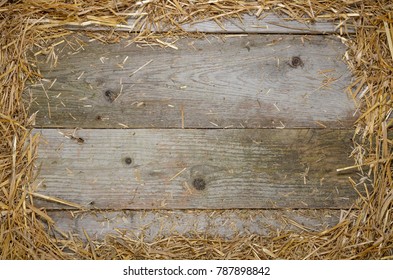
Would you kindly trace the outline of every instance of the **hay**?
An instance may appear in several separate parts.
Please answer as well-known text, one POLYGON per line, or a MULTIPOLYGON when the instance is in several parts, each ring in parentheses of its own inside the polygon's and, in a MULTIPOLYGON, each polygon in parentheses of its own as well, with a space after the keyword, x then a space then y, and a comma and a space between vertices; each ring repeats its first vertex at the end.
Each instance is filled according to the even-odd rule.
MULTIPOLYGON (((280 1, 198 1, 176 0, 171 1, 155 0, 131 1, 94 0, 56 1, 33 0, 17 1, 0 0, 0 93, 0 209, 0 259, 217 259, 393 259, 393 182, 392 175, 393 141, 390 133, 393 127, 392 109, 393 65, 393 4, 388 0, 350 0, 318 1, 314 0, 280 1), (34 206, 33 192, 34 171, 33 164, 37 154, 37 139, 29 133, 35 117, 27 114, 27 104, 22 103, 22 94, 26 80, 39 77, 39 72, 28 60, 26 53, 35 45, 53 62, 57 63, 53 47, 44 47, 50 39, 62 39, 71 32, 67 27, 85 27, 93 25, 104 27, 126 27, 126 19, 131 17, 135 19, 133 32, 137 31, 135 41, 159 44, 165 36, 184 35, 181 24, 198 22, 208 18, 219 23, 226 18, 240 18, 241 13, 252 13, 260 16, 267 11, 276 13, 295 20, 311 22, 322 20, 338 21, 337 29, 348 46, 346 60, 356 78, 348 90, 359 102, 360 116, 356 123, 353 156, 355 162, 354 166, 363 177, 358 183, 350 179, 355 188, 367 190, 366 185, 371 177, 373 190, 365 196, 361 196, 349 211, 344 211, 340 221, 336 226, 322 232, 305 232, 301 234, 292 232, 279 232, 270 236, 240 236, 230 240, 201 236, 174 236, 148 243, 120 234, 107 236, 104 241, 93 240, 85 233, 87 242, 63 233, 61 238, 55 238, 50 233, 57 228, 45 210, 34 206), (356 35, 352 38, 345 33, 348 26, 356 27, 356 35)), ((117 42, 121 36, 125 37, 129 34, 111 31, 92 32, 88 35, 104 42, 117 42)))

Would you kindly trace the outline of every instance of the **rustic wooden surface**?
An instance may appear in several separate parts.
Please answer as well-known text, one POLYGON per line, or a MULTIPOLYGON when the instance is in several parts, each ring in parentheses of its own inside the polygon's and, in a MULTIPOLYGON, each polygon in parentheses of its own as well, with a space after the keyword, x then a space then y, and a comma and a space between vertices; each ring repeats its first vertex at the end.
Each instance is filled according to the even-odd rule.
MULTIPOLYGON (((348 25, 347 28, 341 27, 342 28, 337 28, 340 22, 325 21, 318 21, 313 23, 309 22, 301 23, 297 21, 289 21, 287 17, 283 16, 278 16, 274 14, 268 14, 259 18, 254 15, 244 15, 241 20, 237 19, 228 19, 221 22, 220 25, 213 21, 205 21, 193 24, 182 25, 183 29, 189 32, 225 33, 242 33, 275 34, 279 33, 288 34, 316 34, 349 33, 354 33, 354 28, 348 25)), ((133 26, 134 20, 130 20, 129 25, 133 26)))
MULTIPOLYGON (((38 192, 45 195, 61 198, 91 209, 221 209, 244 208, 324 208, 339 209, 349 207, 358 194, 348 184, 348 176, 356 176, 355 172, 338 174, 335 169, 352 165, 352 160, 348 158, 351 146, 352 131, 340 130, 271 130, 249 129, 214 130, 167 130, 147 129, 131 130, 85 129, 81 131, 46 129, 42 132, 42 143, 39 150, 41 169, 39 180, 44 180, 38 192)), ((67 208, 63 205, 43 201, 38 204, 51 209, 67 208)))
MULTIPOLYGON (((336 168, 350 166, 354 163, 349 157, 351 144, 354 104, 343 92, 350 82, 350 73, 341 59, 346 49, 337 38, 316 34, 335 34, 352 30, 336 29, 338 22, 297 23, 269 14, 261 20, 247 14, 241 21, 232 19, 220 25, 212 21, 182 26, 186 31, 214 33, 206 39, 164 40, 179 50, 123 43, 103 46, 96 42, 87 43, 83 49, 72 50, 64 44, 57 46, 58 66, 52 70, 38 55, 38 65, 44 77, 41 85, 32 86, 26 92, 26 98, 34 100, 30 112, 37 112, 36 132, 43 134, 38 163, 40 170, 37 193, 77 203, 86 210, 71 214, 68 206, 36 198, 36 204, 47 208, 58 229, 85 237, 84 230, 92 237, 100 239, 119 230, 137 238, 143 236, 146 241, 175 234, 187 235, 193 234, 231 238, 237 235, 257 234, 266 235, 277 230, 322 230, 339 222, 340 209, 348 208, 357 196, 348 183, 348 177, 355 177, 353 170, 337 174, 336 168), (154 128, 183 128, 229 128, 225 130, 217 129, 178 130, 154 128), (102 130, 102 128, 151 128, 149 129, 125 130, 102 130), (85 128, 77 131, 50 128, 77 128, 85 128), (234 128, 278 128, 286 129, 238 129, 234 128), (134 209, 168 209, 150 211, 134 209), (308 128, 328 128, 318 130, 308 128)), ((89 26, 82 29, 101 29, 89 26)))
POLYGON ((64 234, 72 233, 86 239, 85 231, 92 239, 102 239, 108 234, 127 234, 134 239, 143 239, 146 243, 158 238, 163 238, 175 235, 189 236, 196 235, 228 239, 240 236, 246 236, 251 234, 266 235, 274 233, 278 230, 290 230, 298 232, 305 231, 320 231, 335 225, 339 220, 340 210, 251 210, 205 211, 185 210, 135 211, 129 210, 125 211, 89 211, 85 212, 51 211, 47 214, 56 222, 56 228, 64 234))
MULTIPOLYGON (((341 22, 323 21, 301 23, 296 21, 290 20, 284 16, 279 16, 270 13, 259 17, 252 15, 244 15, 241 20, 237 18, 222 20, 218 23, 212 20, 203 21, 192 24, 180 24, 184 31, 191 32, 217 33, 230 34, 234 33, 265 34, 289 34, 331 34, 354 33, 354 29, 351 25, 342 26, 341 22)), ((118 31, 141 31, 134 25, 139 22, 134 18, 130 18, 126 26, 113 28, 118 31)), ((108 30, 109 28, 91 25, 82 27, 73 25, 68 25, 67 28, 74 30, 78 30, 82 29, 87 30, 108 30)), ((160 30, 152 26, 152 30, 159 31, 169 31, 172 27, 166 27, 162 26, 160 30)))
POLYGON ((126 47, 127 42, 111 45, 104 45, 93 41, 76 53, 72 53, 63 45, 58 46, 58 66, 52 70, 46 63, 39 64, 44 79, 43 83, 31 87, 29 92, 35 100, 32 104, 31 112, 38 111, 36 122, 37 127, 132 128, 282 128, 350 128, 354 120, 354 103, 343 90, 350 84, 350 74, 342 58, 346 48, 338 39, 328 36, 250 35, 245 37, 224 38, 211 36, 206 39, 183 39, 174 43, 179 49, 140 46, 133 44, 126 47))

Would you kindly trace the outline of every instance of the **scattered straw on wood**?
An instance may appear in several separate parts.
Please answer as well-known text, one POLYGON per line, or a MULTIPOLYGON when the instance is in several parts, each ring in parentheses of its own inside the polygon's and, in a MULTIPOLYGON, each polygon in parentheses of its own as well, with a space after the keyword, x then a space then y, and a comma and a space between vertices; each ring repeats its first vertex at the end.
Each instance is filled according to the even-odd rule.
POLYGON ((393 5, 390 0, 317 1, 313 0, 279 1, 229 1, 147 0, 138 1, 88 0, 62 1, 24 0, 16 1, 0 0, 0 173, 0 259, 231 259, 393 259, 393 181, 392 176, 393 142, 392 138, 393 62, 393 5), (113 27, 123 28, 135 34, 134 41, 175 47, 174 43, 165 42, 165 36, 188 35, 182 28, 183 24, 211 20, 220 25, 225 19, 239 18, 244 12, 261 16, 266 12, 273 12, 290 19, 311 23, 316 21, 325 20, 337 22, 337 32, 348 46, 346 60, 355 77, 348 90, 358 102, 360 114, 357 123, 352 156, 362 178, 358 183, 349 178, 354 188, 365 189, 371 178, 372 191, 360 197, 350 211, 344 211, 339 223, 335 226, 322 232, 279 232, 270 236, 239 236, 230 240, 224 240, 210 236, 171 236, 149 243, 121 234, 107 236, 104 241, 94 240, 85 233, 84 242, 71 234, 62 233, 60 238, 50 234, 57 227, 45 210, 34 206, 34 161, 37 156, 37 137, 30 134, 34 118, 27 113, 28 104, 21 99, 26 80, 39 78, 39 71, 28 59, 27 53, 34 47, 39 49, 39 53, 46 54, 50 63, 56 64, 57 57, 53 45, 47 44, 51 39, 66 44, 66 35, 91 26, 101 28, 102 32, 88 32, 90 37, 109 43, 119 41, 121 37, 129 38, 129 32, 115 32, 113 27), (352 37, 346 33, 348 27, 356 28, 356 35, 352 37), (133 25, 126 23, 132 19, 133 25))

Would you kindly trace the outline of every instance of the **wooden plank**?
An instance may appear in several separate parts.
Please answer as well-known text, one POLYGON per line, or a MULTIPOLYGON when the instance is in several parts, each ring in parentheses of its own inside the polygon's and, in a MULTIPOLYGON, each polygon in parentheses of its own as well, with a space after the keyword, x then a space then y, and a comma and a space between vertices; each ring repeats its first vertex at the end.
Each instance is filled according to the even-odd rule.
MULTIPOLYGON (((282 33, 287 34, 319 34, 350 33, 354 33, 354 28, 350 26, 341 28, 337 28, 340 22, 328 21, 319 21, 306 23, 302 23, 297 21, 291 20, 285 16, 281 17, 271 13, 269 13, 259 18, 254 15, 244 15, 241 20, 237 19, 229 19, 222 21, 221 26, 213 21, 205 21, 193 24, 182 25, 185 31, 192 32, 223 33, 237 33, 278 34, 282 33)), ((130 20, 129 24, 132 26, 134 20, 130 20)))
POLYGON ((278 127, 297 128, 309 127, 320 128, 351 128, 354 120, 354 103, 343 91, 350 83, 350 73, 342 59, 346 47, 337 39, 327 36, 313 36, 309 37, 282 35, 268 35, 264 36, 251 35, 244 37, 209 37, 203 40, 185 39, 173 43, 180 49, 143 47, 133 44, 126 46, 127 42, 111 45, 104 45, 93 41, 72 54, 62 44, 57 52, 59 56, 57 68, 52 69, 45 63, 38 64, 45 79, 42 84, 32 86, 28 92, 35 100, 30 111, 38 111, 36 122, 38 127, 131 128, 225 128, 274 128, 278 127))
MULTIPOLYGON (((247 14, 241 16, 241 19, 235 18, 222 20, 218 23, 212 20, 206 20, 190 24, 180 24, 184 31, 191 32, 216 33, 223 33, 230 34, 237 33, 260 34, 331 34, 354 33, 354 29, 353 26, 341 26, 340 22, 330 21, 324 21, 320 20, 315 22, 306 22, 302 23, 297 21, 291 20, 284 16, 278 16, 272 13, 267 13, 259 17, 247 14)), ((114 29, 118 31, 139 31, 141 30, 134 26, 140 22, 133 18, 130 18, 127 23, 128 27, 120 26, 114 29)), ((76 26, 68 25, 67 28, 73 30, 109 30, 105 27, 91 25, 87 26, 76 26)), ((152 30, 157 32, 162 31, 169 31, 172 27, 166 28, 161 26, 161 30, 153 27, 152 30)))
MULTIPOLYGON (((170 130, 150 130, 88 129, 79 131, 44 129, 39 152, 39 161, 41 165, 39 180, 44 180, 37 192, 48 196, 57 197, 79 204, 86 208, 99 209, 210 209, 255 208, 320 208, 343 209, 350 206, 358 194, 349 186, 348 175, 356 180, 356 172, 337 174, 337 168, 353 165, 352 159, 348 157, 351 147, 352 131, 340 130, 263 130, 257 129, 209 130, 170 130)), ((62 209, 66 206, 42 201, 38 205, 53 209, 62 209)))
POLYGON ((170 211, 107 211, 103 212, 95 211, 80 212, 58 211, 52 211, 48 213, 55 222, 56 228, 66 234, 71 233, 85 239, 84 230, 93 240, 100 240, 109 234, 126 234, 133 238, 142 239, 146 242, 151 242, 157 238, 163 238, 175 235, 189 236, 194 235, 216 237, 224 239, 231 239, 235 237, 254 234, 259 235, 268 235, 279 231, 289 230, 297 232, 304 231, 320 231, 337 224, 340 214, 340 210, 249 210, 203 211, 182 211, 178 210, 170 211))

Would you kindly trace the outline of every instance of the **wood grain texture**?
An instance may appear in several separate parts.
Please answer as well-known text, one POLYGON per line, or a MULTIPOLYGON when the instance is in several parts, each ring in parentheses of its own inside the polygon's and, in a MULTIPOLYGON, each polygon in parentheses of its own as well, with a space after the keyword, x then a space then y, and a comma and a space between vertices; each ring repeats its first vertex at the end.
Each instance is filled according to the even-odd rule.
POLYGON ((316 36, 268 35, 264 36, 250 35, 245 37, 208 37, 202 40, 192 39, 183 39, 174 43, 179 49, 132 45, 126 46, 127 42, 111 45, 104 45, 97 42, 91 42, 75 53, 63 46, 58 46, 58 66, 52 70, 46 63, 38 64, 45 79, 42 85, 31 86, 27 91, 34 100, 30 112, 38 111, 36 122, 38 127, 91 128, 182 128, 274 128, 278 127, 295 128, 311 127, 344 128, 352 127, 353 122, 354 102, 343 92, 350 82, 350 73, 342 59, 346 48, 337 38, 326 36, 316 36))
MULTIPOLYGON (((212 20, 203 21, 192 24, 179 24, 184 31, 191 32, 216 33, 224 33, 228 34, 235 33, 264 34, 278 34, 282 33, 287 34, 331 34, 354 33, 354 28, 349 25, 345 27, 337 28, 340 22, 326 21, 321 21, 305 23, 301 23, 297 21, 289 20, 285 16, 281 17, 271 13, 267 13, 258 18, 254 15, 245 14, 241 18, 241 20, 236 18, 221 20, 219 24, 212 20)), ((128 20, 128 27, 116 27, 115 30, 120 31, 140 31, 141 28, 135 27, 136 20, 132 18, 128 20)), ((74 26, 68 25, 67 28, 73 30, 108 30, 109 28, 91 25, 92 26, 74 26)), ((152 28, 153 31, 169 31, 174 27, 170 27, 152 28)))
POLYGON ((47 214, 55 221, 57 229, 66 234, 71 233, 85 239, 84 231, 94 240, 101 240, 108 234, 126 234, 134 239, 142 239, 146 242, 151 242, 155 239, 169 237, 175 235, 190 236, 195 235, 228 239, 241 236, 249 236, 250 234, 267 235, 281 231, 288 230, 299 232, 306 230, 311 231, 321 231, 327 228, 336 225, 339 220, 340 210, 248 210, 210 211, 189 210, 185 211, 180 210, 168 211, 163 210, 157 211, 91 211, 85 212, 51 211, 47 214))
MULTIPOLYGON (((297 21, 289 20, 286 16, 281 17, 271 13, 267 13, 259 18, 254 15, 244 15, 241 20, 237 19, 229 19, 222 21, 221 26, 215 22, 210 20, 192 24, 182 25, 185 31, 192 32, 221 33, 243 33, 274 34, 281 33, 288 34, 323 34, 346 33, 354 33, 354 28, 350 26, 341 28, 337 28, 339 22, 329 21, 321 21, 305 23, 301 23, 297 21)), ((133 25, 133 20, 130 20, 129 25, 133 25)))
MULTIPOLYGON (((348 175, 356 179, 356 172, 337 174, 336 168, 353 165, 352 160, 348 156, 350 149, 352 132, 344 130, 314 130, 310 129, 294 130, 262 130, 258 129, 204 130, 150 130, 88 129, 79 131, 46 129, 42 131, 42 143, 39 149, 41 168, 38 181, 44 180, 37 192, 50 196, 56 197, 77 203, 86 208, 111 209, 217 209, 250 208, 321 208, 342 209, 350 206, 357 195, 348 182, 348 175)), ((64 209, 63 205, 40 201, 39 205, 52 209, 64 209)))

